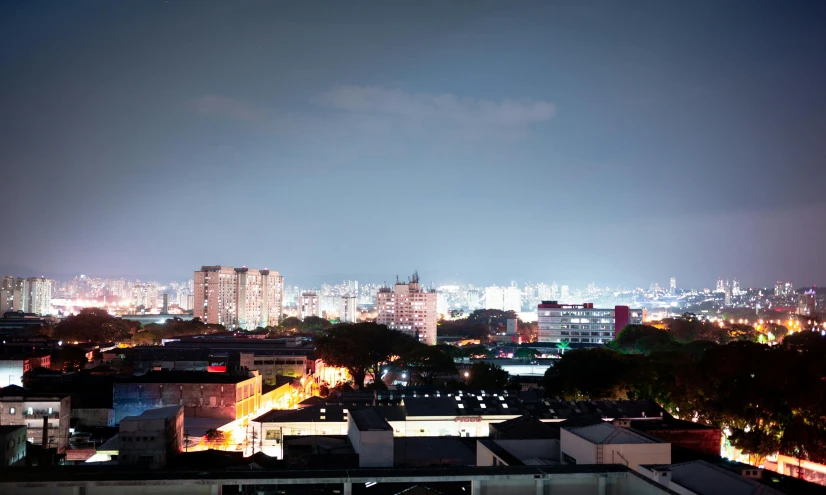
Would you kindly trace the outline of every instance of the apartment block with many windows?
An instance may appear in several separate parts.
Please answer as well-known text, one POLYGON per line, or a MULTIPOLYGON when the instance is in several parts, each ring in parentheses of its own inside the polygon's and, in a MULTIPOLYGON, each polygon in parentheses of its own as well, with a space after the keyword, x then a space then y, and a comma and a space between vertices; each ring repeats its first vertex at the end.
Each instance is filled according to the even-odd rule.
POLYGON ((264 327, 277 325, 283 304, 283 277, 278 272, 265 269, 261 270, 244 267, 238 268, 219 266, 203 266, 201 270, 194 272, 194 299, 193 316, 199 318, 206 323, 223 325, 229 328, 242 328, 252 330, 259 326, 264 327))
POLYGON ((380 289, 377 295, 377 323, 387 325, 389 329, 401 331, 413 336, 418 335, 419 340, 429 345, 435 345, 437 340, 437 293, 424 290, 420 288, 418 274, 414 273, 409 283, 401 283, 397 281, 393 289, 387 287, 380 289))

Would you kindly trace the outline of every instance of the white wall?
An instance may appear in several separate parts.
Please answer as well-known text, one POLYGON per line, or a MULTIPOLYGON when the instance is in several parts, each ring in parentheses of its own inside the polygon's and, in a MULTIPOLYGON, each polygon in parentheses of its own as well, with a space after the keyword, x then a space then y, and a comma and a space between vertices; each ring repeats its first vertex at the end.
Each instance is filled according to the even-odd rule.
POLYGON ((576 464, 596 464, 596 446, 592 443, 564 429, 560 429, 560 442, 562 463, 566 463, 564 456, 565 454, 576 459, 576 464))
POLYGON ((2 360, 0 363, 0 387, 4 387, 12 385, 22 386, 22 377, 24 373, 24 360, 2 360))
POLYGON ((647 443, 645 444, 612 444, 604 445, 603 454, 603 464, 619 464, 626 465, 635 472, 641 464, 671 464, 671 443, 647 443))

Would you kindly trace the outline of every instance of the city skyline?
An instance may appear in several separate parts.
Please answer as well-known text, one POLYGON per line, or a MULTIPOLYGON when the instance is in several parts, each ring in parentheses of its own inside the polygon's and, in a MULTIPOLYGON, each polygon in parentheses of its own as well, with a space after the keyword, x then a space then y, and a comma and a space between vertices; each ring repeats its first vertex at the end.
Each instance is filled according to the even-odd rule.
POLYGON ((642 286, 675 274, 685 287, 701 286, 721 275, 738 274, 744 285, 766 285, 785 278, 806 286, 826 280, 819 248, 826 240, 820 225, 826 214, 822 193, 826 98, 826 65, 821 64, 826 4, 800 1, 779 9, 771 2, 682 3, 640 2, 637 9, 608 2, 596 5, 531 2, 517 10, 500 3, 333 4, 323 8, 273 3, 207 3, 194 8, 184 2, 72 3, 44 1, 0 4, 3 78, 0 82, 0 154, 7 204, 26 206, 26 214, 0 246, 0 273, 53 277, 86 272, 144 278, 180 277, 202 263, 277 267, 288 279, 311 285, 326 278, 385 280, 416 267, 426 280, 460 281, 559 280, 642 286))

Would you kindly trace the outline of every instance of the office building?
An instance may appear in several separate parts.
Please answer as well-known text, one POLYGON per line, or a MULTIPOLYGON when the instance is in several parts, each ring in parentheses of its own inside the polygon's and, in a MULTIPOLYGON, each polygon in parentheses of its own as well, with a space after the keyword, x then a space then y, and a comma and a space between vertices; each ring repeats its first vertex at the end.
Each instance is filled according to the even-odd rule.
POLYGON ((408 284, 397 281, 393 289, 385 287, 380 289, 377 295, 377 323, 387 325, 389 329, 401 331, 414 336, 418 335, 419 340, 429 345, 435 345, 437 340, 437 293, 429 292, 420 287, 418 274, 414 273, 408 284))
POLYGON ((299 318, 303 320, 309 316, 319 317, 321 314, 319 296, 313 292, 304 292, 299 297, 298 302, 299 318))
POLYGON ((593 303, 575 304, 560 304, 556 301, 543 301, 538 306, 538 342, 558 342, 565 341, 571 343, 603 344, 615 338, 618 333, 628 324, 638 324, 642 323, 643 310, 639 309, 631 309, 627 306, 616 306, 612 309, 601 309, 593 307, 593 303))
POLYGON ((201 270, 194 273, 194 294, 193 315, 210 324, 220 324, 230 328, 242 328, 250 330, 260 326, 264 327, 277 325, 282 312, 283 278, 278 272, 266 269, 236 268, 221 266, 203 266, 201 270))

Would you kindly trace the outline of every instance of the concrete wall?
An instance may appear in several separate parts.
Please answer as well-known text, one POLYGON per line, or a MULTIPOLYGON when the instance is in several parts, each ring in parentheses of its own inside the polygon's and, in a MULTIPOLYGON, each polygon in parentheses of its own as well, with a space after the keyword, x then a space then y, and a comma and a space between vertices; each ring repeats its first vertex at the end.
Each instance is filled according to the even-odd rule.
MULTIPOLYGON (((552 439, 537 439, 533 440, 497 440, 494 442, 519 459, 524 460, 534 458, 539 458, 557 461, 560 459, 560 445, 558 440, 552 439)), ((477 442, 477 466, 487 466, 502 465, 503 461, 499 458, 489 449, 479 442, 477 442)))
POLYGON ((4 387, 12 385, 22 386, 22 379, 24 372, 24 360, 0 360, 0 387, 4 387))
POLYGON ((191 383, 115 383, 113 395, 114 419, 116 425, 123 417, 140 415, 145 410, 178 405, 184 406, 186 416, 191 417, 225 419, 229 422, 256 411, 259 407, 261 394, 261 377, 252 377, 237 384, 191 383))
POLYGON ((596 446, 592 443, 564 429, 560 429, 560 436, 561 457, 563 463, 570 463, 565 460, 565 455, 569 456, 575 459, 577 464, 596 464, 596 446))
POLYGON ((26 438, 27 428, 21 425, 19 427, 11 431, 0 437, 0 454, 3 454, 0 458, 0 469, 3 469, 20 461, 26 457, 26 438))
POLYGON ((69 428, 71 417, 71 398, 67 396, 59 400, 46 398, 34 400, 16 400, 12 397, 7 397, 0 401, 0 425, 27 425, 27 438, 37 445, 41 445, 43 428, 43 416, 47 417, 49 431, 47 441, 48 445, 62 453, 67 448, 69 439, 69 428), (32 411, 32 415, 27 414, 30 407, 32 411), (11 413, 12 407, 15 412, 11 413), (48 412, 51 407, 52 413, 48 412))
POLYGON ((603 464, 620 464, 628 466, 632 470, 636 471, 641 464, 671 464, 671 444, 667 443, 649 443, 647 444, 612 444, 604 445, 603 454, 603 464))
POLYGON ((80 427, 87 426, 114 426, 114 413, 113 409, 105 408, 76 408, 72 410, 72 418, 79 420, 80 427))

